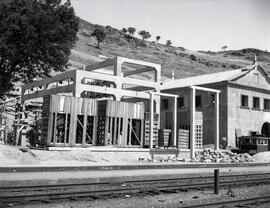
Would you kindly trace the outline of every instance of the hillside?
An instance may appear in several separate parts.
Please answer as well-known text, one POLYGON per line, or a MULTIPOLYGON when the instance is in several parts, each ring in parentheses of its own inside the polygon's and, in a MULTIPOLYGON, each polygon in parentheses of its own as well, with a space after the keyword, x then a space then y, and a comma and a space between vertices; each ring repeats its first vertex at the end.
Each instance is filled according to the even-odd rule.
POLYGON ((161 64, 163 79, 170 78, 171 76, 171 71, 174 70, 175 76, 176 78, 180 78, 197 75, 208 73, 212 73, 227 70, 236 69, 253 63, 255 52, 257 55, 258 61, 266 70, 270 71, 270 53, 255 49, 245 49, 234 51, 211 52, 199 51, 193 51, 179 47, 168 46, 145 41, 143 43, 140 39, 130 36, 124 34, 118 30, 110 27, 110 26, 103 27, 107 34, 105 41, 101 43, 100 49, 95 48, 97 43, 95 38, 90 35, 98 25, 92 24, 81 19, 80 30, 78 33, 78 40, 73 50, 70 59, 71 68, 77 68, 83 65, 87 65, 104 60, 98 56, 101 55, 109 57, 120 56, 152 62, 161 64))

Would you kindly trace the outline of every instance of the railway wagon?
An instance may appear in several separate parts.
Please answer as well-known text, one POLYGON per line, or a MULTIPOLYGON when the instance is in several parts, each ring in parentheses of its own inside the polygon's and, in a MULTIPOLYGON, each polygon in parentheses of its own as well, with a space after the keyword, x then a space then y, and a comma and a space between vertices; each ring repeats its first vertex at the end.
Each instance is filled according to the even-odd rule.
POLYGON ((269 151, 270 149, 270 137, 256 136, 243 136, 239 138, 239 145, 240 151, 241 153, 245 153, 254 154, 260 152, 269 151))

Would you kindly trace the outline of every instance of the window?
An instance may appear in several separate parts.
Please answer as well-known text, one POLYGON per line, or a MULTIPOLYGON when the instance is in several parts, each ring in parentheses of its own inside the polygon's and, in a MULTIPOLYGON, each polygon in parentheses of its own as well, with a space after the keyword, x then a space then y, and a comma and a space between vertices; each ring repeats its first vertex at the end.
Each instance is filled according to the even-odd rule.
POLYGON ((264 99, 264 110, 270 110, 270 100, 268 99, 264 99))
POLYGON ((167 99, 163 99, 162 102, 162 108, 165 109, 169 109, 169 100, 167 99))
POLYGON ((253 108, 256 109, 260 109, 260 98, 258 97, 253 97, 253 108))
POLYGON ((249 107, 248 100, 248 96, 246 95, 241 95, 241 107, 249 107))
POLYGON ((198 96, 195 97, 195 106, 198 107, 202 107, 202 97, 198 95, 198 96))
POLYGON ((181 109, 183 109, 185 106, 184 101, 184 97, 178 97, 177 100, 177 107, 181 109))

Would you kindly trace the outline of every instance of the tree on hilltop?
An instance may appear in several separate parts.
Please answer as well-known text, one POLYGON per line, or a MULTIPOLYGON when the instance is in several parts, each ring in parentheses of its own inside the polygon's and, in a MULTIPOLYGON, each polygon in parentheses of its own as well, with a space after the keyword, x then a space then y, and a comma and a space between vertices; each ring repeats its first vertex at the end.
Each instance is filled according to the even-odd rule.
POLYGON ((161 37, 160 36, 156 36, 156 43, 158 43, 158 41, 159 41, 161 37))
POLYGON ((143 40, 147 39, 151 37, 150 33, 148 31, 142 30, 141 32, 140 30, 138 34, 142 37, 142 41, 143 40))
POLYGON ((221 47, 221 50, 225 51, 228 47, 229 46, 224 45, 226 46, 221 47))
POLYGON ((7 1, 1 1, 0 6, 0 99, 3 99, 8 92, 15 89, 14 83, 18 82, 27 83, 32 82, 34 78, 41 78, 50 76, 51 71, 64 71, 67 67, 71 49, 74 45, 77 39, 76 35, 79 29, 79 19, 75 14, 74 10, 69 1, 61 4, 61 0, 11 0, 7 1))
POLYGON ((125 35, 127 33, 127 29, 126 28, 122 28, 121 32, 122 31, 125 35))
POLYGON ((171 46, 172 44, 171 40, 167 40, 166 43, 167 46, 171 46))
POLYGON ((127 30, 130 35, 133 35, 136 31, 136 29, 132 27, 128 27, 128 29, 127 30))
POLYGON ((97 43, 97 48, 101 48, 99 46, 101 41, 102 42, 105 40, 106 34, 104 30, 100 27, 99 27, 97 28, 96 28, 92 34, 91 35, 91 36, 95 36, 98 44, 97 43))

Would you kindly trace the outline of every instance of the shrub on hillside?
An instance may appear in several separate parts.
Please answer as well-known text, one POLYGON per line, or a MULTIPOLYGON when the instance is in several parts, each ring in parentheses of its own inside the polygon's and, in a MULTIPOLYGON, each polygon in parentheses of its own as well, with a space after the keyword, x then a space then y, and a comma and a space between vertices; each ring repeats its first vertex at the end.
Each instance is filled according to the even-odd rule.
POLYGON ((196 61, 197 60, 196 56, 192 54, 191 56, 190 54, 190 58, 192 61, 196 61))

